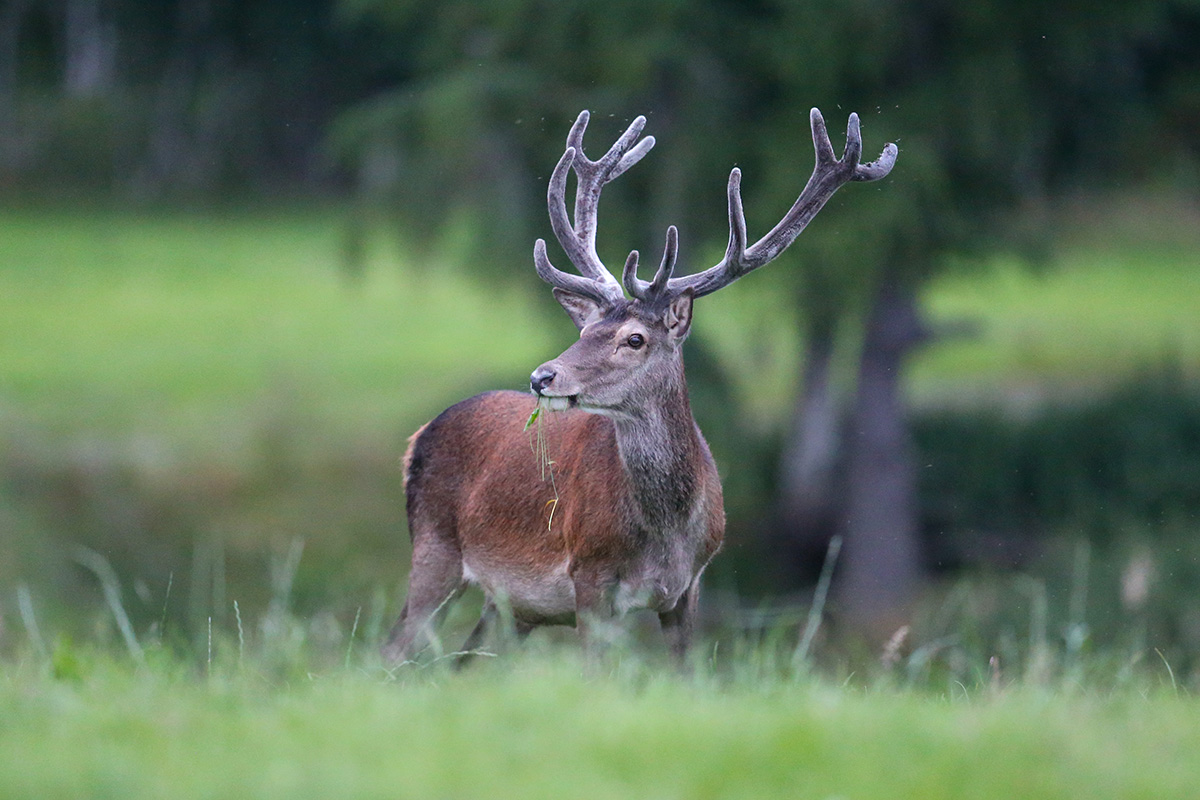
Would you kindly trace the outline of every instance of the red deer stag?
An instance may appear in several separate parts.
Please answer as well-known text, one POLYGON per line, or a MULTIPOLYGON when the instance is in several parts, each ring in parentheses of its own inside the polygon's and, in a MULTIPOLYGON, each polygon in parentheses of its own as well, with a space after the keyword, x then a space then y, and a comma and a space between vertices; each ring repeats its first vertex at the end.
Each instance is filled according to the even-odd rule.
POLYGON ((408 598, 382 652, 392 664, 412 656, 419 642, 431 636, 438 613, 470 582, 479 585, 487 596, 483 614, 463 649, 477 648, 500 606, 509 609, 518 635, 542 624, 576 624, 586 651, 599 621, 644 607, 657 612, 672 655, 682 661, 692 636, 701 574, 722 543, 725 523, 719 472, 690 410, 681 347, 691 326, 693 301, 772 261, 789 246, 844 182, 877 180, 889 174, 898 150, 890 143, 876 162, 862 164, 858 115, 850 115, 844 157, 837 159, 819 111, 810 114, 817 166, 790 212, 763 238, 748 247, 738 168, 728 181, 729 244, 722 261, 694 275, 673 278, 677 249, 677 228, 669 227, 662 262, 650 283, 637 278, 638 252, 628 255, 620 284, 601 262, 595 248, 598 200, 603 186, 639 161, 655 144, 652 136, 638 141, 646 120, 639 116, 604 156, 595 162, 583 155, 582 142, 589 115, 582 111, 567 137, 567 149, 549 178, 548 203, 552 230, 579 275, 562 272, 549 263, 544 239, 534 247, 535 269, 581 332, 579 340, 531 373, 531 394, 503 390, 481 394, 452 406, 412 435, 404 461, 407 510, 413 548, 408 598), (550 475, 534 453, 527 423, 535 409, 555 411, 539 419, 550 475), (566 188, 570 170, 576 173, 574 220, 567 217, 566 188))

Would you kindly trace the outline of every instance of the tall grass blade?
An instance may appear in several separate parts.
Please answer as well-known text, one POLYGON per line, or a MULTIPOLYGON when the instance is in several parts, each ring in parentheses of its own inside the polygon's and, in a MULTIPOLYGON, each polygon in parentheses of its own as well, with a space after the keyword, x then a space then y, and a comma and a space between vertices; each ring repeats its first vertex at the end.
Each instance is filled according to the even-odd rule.
POLYGON ((793 654, 792 666, 795 671, 807 662, 812 643, 817 633, 821 623, 834 568, 842 545, 842 537, 834 536, 830 542, 814 594, 813 604, 810 608, 803 634, 793 654))
POLYGON ((46 660, 48 656, 48 650, 39 628, 34 611, 30 592, 27 584, 20 584, 16 591, 19 614, 28 636, 42 660, 46 660))
POLYGON ((1030 622, 1028 642, 1028 654, 1025 672, 1026 680, 1039 685, 1044 684, 1049 680, 1051 665, 1051 651, 1048 640, 1048 603, 1046 587, 1044 580, 1028 577, 1022 579, 1018 584, 1030 599, 1030 622))
POLYGON ((1161 650, 1155 647, 1155 652, 1162 661, 1167 671, 1174 694, 1178 695, 1179 690, 1174 672, 1169 662, 1161 650))
POLYGON ((244 649, 245 641, 240 609, 237 600, 233 600, 233 604, 238 634, 238 643, 239 647, 238 654, 238 660, 239 670, 242 666, 244 657, 244 649))
POLYGON ((136 637, 131 623, 121 601, 120 585, 115 572, 109 563, 100 553, 78 544, 73 553, 74 560, 95 574, 101 584, 105 599, 112 613, 131 656, 140 663, 144 661, 144 652, 136 637))
POLYGON ((297 538, 292 541, 286 554, 281 558, 276 556, 271 559, 269 572, 272 594, 268 609, 267 616, 279 620, 287 613, 292 588, 305 546, 304 540, 297 538))
POLYGON ((166 587, 162 611, 159 623, 159 633, 160 641, 165 635, 165 626, 169 601, 173 582, 173 570, 169 573, 168 582, 166 587))
POLYGON ((344 668, 348 671, 350 667, 351 656, 353 651, 353 647, 362 609, 361 604, 357 609, 350 634, 345 659, 344 668))

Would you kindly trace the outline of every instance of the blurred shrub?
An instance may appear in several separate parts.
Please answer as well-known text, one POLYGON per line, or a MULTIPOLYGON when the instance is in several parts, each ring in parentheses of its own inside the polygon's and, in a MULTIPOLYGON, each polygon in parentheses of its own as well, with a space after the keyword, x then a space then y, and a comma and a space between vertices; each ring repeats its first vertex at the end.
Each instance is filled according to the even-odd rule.
POLYGON ((1029 543, 1050 533, 1067 531, 1102 542, 1129 528, 1149 529, 1200 518, 1200 391, 1170 372, 1130 383, 1105 396, 1047 407, 1021 419, 995 412, 940 410, 914 419, 914 433, 921 459, 921 497, 925 525, 935 562, 944 567, 977 560, 1021 563, 1030 553, 1029 543))

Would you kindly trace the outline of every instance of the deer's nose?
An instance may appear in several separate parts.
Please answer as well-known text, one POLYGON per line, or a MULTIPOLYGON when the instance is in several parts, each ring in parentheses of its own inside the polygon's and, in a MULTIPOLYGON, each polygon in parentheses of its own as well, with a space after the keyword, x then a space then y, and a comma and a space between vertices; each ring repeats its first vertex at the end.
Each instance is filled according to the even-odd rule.
POLYGON ((543 392, 555 378, 557 374, 555 370, 545 365, 537 368, 531 375, 530 383, 532 391, 540 396, 543 392))

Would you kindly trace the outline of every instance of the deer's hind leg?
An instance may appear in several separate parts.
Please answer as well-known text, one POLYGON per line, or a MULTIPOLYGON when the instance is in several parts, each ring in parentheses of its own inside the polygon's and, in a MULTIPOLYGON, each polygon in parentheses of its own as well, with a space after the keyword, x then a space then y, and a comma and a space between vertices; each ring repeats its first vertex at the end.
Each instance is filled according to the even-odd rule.
POLYGON ((480 619, 464 643, 460 657, 455 663, 455 668, 460 669, 472 660, 480 653, 480 648, 491 629, 495 628, 498 623, 509 623, 501 626, 505 634, 501 639, 510 638, 516 643, 524 641, 534 627, 532 624, 512 618, 510 614, 502 613, 494 600, 488 597, 482 610, 480 619))
POLYGON ((464 586, 461 550, 456 541, 435 531, 414 532, 412 565, 406 602, 381 651, 385 662, 396 664, 412 657, 426 642, 436 641, 435 628, 452 601, 460 594, 464 586))

